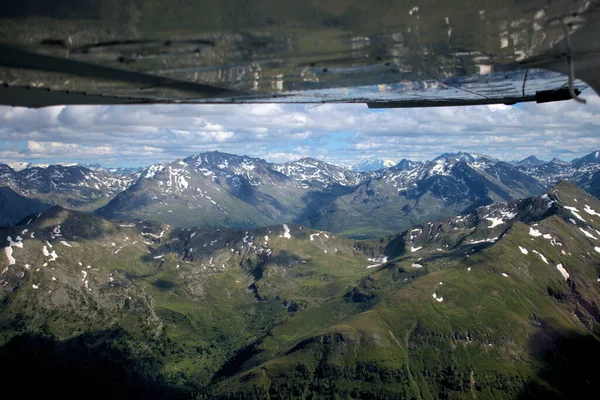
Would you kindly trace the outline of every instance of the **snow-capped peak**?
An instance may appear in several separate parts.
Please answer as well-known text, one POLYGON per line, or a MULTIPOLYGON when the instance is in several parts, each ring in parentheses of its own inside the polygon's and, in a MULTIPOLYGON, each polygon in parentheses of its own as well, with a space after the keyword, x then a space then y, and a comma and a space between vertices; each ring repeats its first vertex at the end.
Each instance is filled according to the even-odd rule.
POLYGON ((362 178, 360 175, 344 168, 312 158, 303 158, 299 160, 282 164, 272 164, 271 167, 275 170, 294 179, 299 182, 310 183, 317 182, 327 186, 331 184, 339 184, 345 186, 349 186, 356 185, 361 182, 362 178))
POLYGON ((377 159, 374 160, 365 160, 358 164, 352 167, 352 172, 369 172, 382 170, 386 168, 389 168, 397 164, 391 160, 377 159))
POLYGON ((482 154, 476 153, 472 153, 460 151, 456 153, 444 153, 434 159, 434 161, 441 159, 455 159, 458 161, 463 161, 469 163, 473 162, 488 161, 496 161, 492 157, 482 154))

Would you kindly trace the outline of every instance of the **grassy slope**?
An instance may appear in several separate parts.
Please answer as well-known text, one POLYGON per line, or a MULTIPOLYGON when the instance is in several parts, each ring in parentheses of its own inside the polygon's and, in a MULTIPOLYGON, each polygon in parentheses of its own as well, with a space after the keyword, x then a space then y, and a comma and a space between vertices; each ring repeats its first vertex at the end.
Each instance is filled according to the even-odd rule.
POLYGON ((366 275, 367 257, 354 251, 352 241, 337 237, 318 235, 311 241, 309 235, 318 232, 290 225, 293 239, 282 238, 282 225, 249 233, 249 239, 257 241, 271 230, 269 248, 274 252, 271 261, 262 263, 264 275, 257 285, 257 294, 248 287, 255 280, 250 271, 241 266, 248 260, 257 265, 262 262, 254 252, 244 248, 242 241, 243 232, 237 232, 227 248, 215 248, 195 262, 184 261, 179 254, 167 254, 158 260, 154 258, 173 232, 171 227, 127 227, 87 214, 69 212, 55 208, 28 225, 6 229, 2 237, 24 237, 23 248, 13 247, 13 255, 18 264, 9 266, 3 253, 0 263, 7 284, 2 292, 4 304, 1 315, 2 342, 7 344, 13 337, 29 333, 43 333, 62 340, 72 339, 85 332, 124 328, 131 336, 127 343, 135 349, 134 355, 146 357, 149 351, 163 363, 161 374, 174 384, 193 382, 198 387, 208 385, 211 377, 240 349, 262 338, 274 327, 291 316, 284 304, 298 303, 305 310, 343 292, 355 281, 366 275), (304 262, 291 269, 282 263, 291 252, 304 262), (56 261, 50 261, 41 251, 44 246, 58 254, 56 261), (215 269, 205 267, 213 257, 224 262, 225 268, 217 264, 215 269), (164 238, 152 240, 150 235, 139 234, 148 231, 158 236, 161 229, 165 230, 164 238), (59 224, 63 236, 51 239, 52 232, 59 224), (90 291, 85 289, 81 272, 86 271, 90 291), (65 239, 72 247, 60 244, 65 239), (238 252, 231 254, 229 247, 235 248, 238 252), (263 301, 256 301, 259 292, 263 301), (54 245, 50 249, 45 240, 54 245))
MULTIPOLYGON (((599 296, 596 280, 600 258, 593 245, 566 217, 553 216, 540 221, 535 228, 554 237, 562 246, 541 237, 529 236, 529 226, 519 222, 489 229, 484 221, 473 230, 443 224, 444 235, 418 244, 422 249, 414 253, 406 252, 408 235, 357 243, 331 234, 314 236, 318 232, 290 224, 292 239, 284 239, 282 225, 247 232, 199 230, 192 241, 190 231, 157 226, 122 227, 90 215, 58 213, 44 216, 30 225, 38 239, 25 239, 23 249, 13 248, 17 264, 3 273, 1 328, 3 342, 10 344, 13 337, 34 333, 71 341, 83 333, 124 328, 128 335, 118 341, 141 369, 194 396, 280 398, 327 396, 374 398, 514 398, 524 394, 552 397, 590 387, 595 381, 561 352, 564 346, 592 354, 597 347, 599 296), (41 239, 50 239, 60 258, 42 268, 41 239), (366 269, 368 258, 384 252, 394 259, 379 268, 366 269), (496 236, 506 232, 496 244, 465 245, 465 236, 476 238, 496 236), (59 223, 71 248, 49 238, 50 232, 59 223), (93 266, 88 275, 90 291, 84 290, 79 262, 93 266), (572 277, 566 282, 555 267, 561 261, 572 277), (271 257, 258 252, 266 235, 271 257), (206 240, 219 237, 227 244, 211 246, 206 240), (139 232, 151 232, 157 236, 164 229, 164 238, 154 239, 139 232), (549 365, 564 373, 563 377, 550 373, 549 365), (434 292, 445 299, 440 304, 431 297, 434 292), (575 382, 571 387, 562 386, 566 378, 575 382), (25 260, 34 267, 28 271, 22 267, 25 260), (529 254, 522 254, 518 246, 529 248, 529 254), (531 250, 544 254, 549 264, 531 250)), ((575 204, 574 198, 600 212, 600 203, 567 185, 555 195, 565 204, 575 204)), ((582 212, 588 225, 600 229, 600 217, 582 212)), ((3 231, 15 238, 25 227, 3 231)), ((7 268, 3 254, 0 268, 7 268)))
MULTIPOLYGON (((435 261, 428 264, 429 273, 415 278, 410 274, 412 267, 395 265, 377 272, 368 278, 384 282, 378 289, 381 300, 367 311, 348 316, 340 314, 338 323, 320 327, 312 317, 298 315, 273 331, 273 337, 263 343, 259 359, 265 361, 223 384, 221 390, 224 397, 239 395, 240 391, 277 394, 281 396, 308 396, 312 391, 336 393, 341 396, 360 397, 375 393, 380 397, 453 398, 513 398, 522 394, 550 396, 565 395, 545 388, 561 387, 560 380, 545 380, 537 373, 552 368, 544 355, 545 345, 575 338, 577 344, 598 333, 598 320, 592 314, 598 310, 597 266, 598 254, 590 252, 591 243, 572 237, 573 229, 563 219, 552 217, 541 222, 537 228, 555 235, 564 246, 553 245, 550 240, 530 237, 528 226, 517 222, 497 244, 457 263, 454 267, 439 270, 435 261), (560 261, 572 275, 568 283, 555 268, 560 261), (533 249, 545 255, 550 264, 543 262, 533 249), (440 304, 432 298, 433 292, 445 299, 440 304), (521 254, 519 246, 529 247, 529 255, 521 254), (572 255, 561 254, 561 249, 567 249, 572 255), (407 286, 403 279, 413 280, 407 286)), ((553 366, 562 370, 567 364, 580 374, 567 374, 576 381, 571 389, 561 389, 571 393, 588 388, 590 375, 579 366, 571 365, 568 358, 553 366)), ((598 342, 592 339, 590 352, 597 351, 598 342)), ((331 315, 333 309, 320 308, 321 313, 331 315)))

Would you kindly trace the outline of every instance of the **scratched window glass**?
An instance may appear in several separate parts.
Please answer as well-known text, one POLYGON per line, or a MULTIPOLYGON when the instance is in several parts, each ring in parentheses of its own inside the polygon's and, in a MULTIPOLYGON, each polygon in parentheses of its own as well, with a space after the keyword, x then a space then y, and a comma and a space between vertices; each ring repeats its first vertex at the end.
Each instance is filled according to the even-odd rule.
POLYGON ((73 1, 7 0, 0 10, 0 357, 4 381, 29 397, 91 398, 210 399, 586 398, 600 386, 588 359, 600 356, 600 84, 600 4, 599 0, 546 1, 326 0, 186 1, 125 0, 73 1))

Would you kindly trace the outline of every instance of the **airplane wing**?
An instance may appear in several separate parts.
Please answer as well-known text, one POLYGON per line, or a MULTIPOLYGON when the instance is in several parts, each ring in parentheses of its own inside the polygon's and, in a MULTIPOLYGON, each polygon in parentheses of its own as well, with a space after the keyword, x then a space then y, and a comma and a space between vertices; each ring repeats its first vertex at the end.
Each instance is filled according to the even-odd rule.
POLYGON ((212 103, 308 103, 361 102, 372 108, 393 107, 417 107, 553 101, 571 99, 589 85, 600 93, 600 0, 544 1, 483 0, 451 1, 419 0, 252 0, 171 0, 108 0, 88 1, 6 0, 0 11, 0 104, 31 107, 67 104, 212 103))

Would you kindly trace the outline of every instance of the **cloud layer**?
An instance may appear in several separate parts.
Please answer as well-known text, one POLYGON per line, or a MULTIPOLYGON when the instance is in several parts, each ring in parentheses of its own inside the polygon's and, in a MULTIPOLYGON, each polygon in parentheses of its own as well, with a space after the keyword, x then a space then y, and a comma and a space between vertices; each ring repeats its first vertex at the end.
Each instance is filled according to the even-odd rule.
POLYGON ((430 159, 444 152, 463 150, 482 153, 508 160, 524 158, 532 153, 547 159, 557 157, 569 160, 600 148, 600 98, 588 89, 584 94, 589 103, 584 106, 572 101, 536 105, 530 103, 513 106, 491 106, 382 110, 370 110, 362 104, 292 105, 154 105, 132 106, 65 106, 34 109, 0 107, 0 162, 17 161, 44 162, 76 162, 123 166, 138 166, 160 161, 169 161, 207 150, 216 150, 265 158, 270 161, 282 162, 310 156, 345 165, 353 165, 365 159, 430 159))

